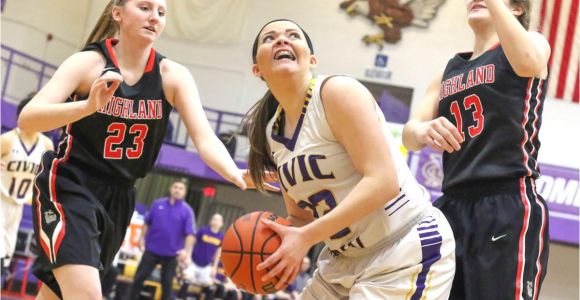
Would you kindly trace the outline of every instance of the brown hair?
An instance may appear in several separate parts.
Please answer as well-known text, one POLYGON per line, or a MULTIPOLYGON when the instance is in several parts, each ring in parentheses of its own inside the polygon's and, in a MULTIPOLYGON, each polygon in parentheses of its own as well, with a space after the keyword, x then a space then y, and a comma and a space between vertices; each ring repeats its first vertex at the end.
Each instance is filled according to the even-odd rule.
POLYGON ((115 6, 123 6, 126 0, 111 0, 104 9, 95 26, 87 39, 83 48, 87 46, 92 43, 98 42, 106 38, 111 38, 116 34, 119 29, 117 22, 113 19, 112 15, 112 11, 115 6))
POLYGON ((264 96, 253 106, 244 119, 242 123, 244 128, 249 128, 248 133, 250 148, 248 163, 250 175, 258 190, 264 193, 264 171, 276 171, 276 164, 272 159, 269 146, 266 135, 266 128, 269 121, 274 115, 278 106, 278 102, 269 89, 264 96))
POLYGON ((531 16, 530 7, 530 0, 510 0, 510 4, 514 6, 520 7, 523 11, 522 15, 516 16, 517 19, 522 25, 526 30, 528 30, 530 26, 530 14, 531 16))

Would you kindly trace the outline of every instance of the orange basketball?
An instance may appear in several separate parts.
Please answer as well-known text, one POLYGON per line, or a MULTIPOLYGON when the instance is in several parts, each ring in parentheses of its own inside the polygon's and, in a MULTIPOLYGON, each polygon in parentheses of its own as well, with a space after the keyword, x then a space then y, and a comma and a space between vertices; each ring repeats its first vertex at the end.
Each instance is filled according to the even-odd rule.
MULTIPOLYGON (((256 266, 266 259, 278 249, 281 243, 281 237, 272 230, 266 227, 260 220, 267 219, 286 226, 291 225, 289 221, 270 212, 259 211, 247 214, 237 219, 228 229, 223 240, 221 254, 221 261, 226 274, 237 286, 237 287, 254 294, 268 294, 276 292, 275 286, 280 278, 276 277, 264 283, 260 278, 269 272, 266 270, 257 271, 256 266)), ((285 288, 288 283, 286 283, 283 288, 285 288)))

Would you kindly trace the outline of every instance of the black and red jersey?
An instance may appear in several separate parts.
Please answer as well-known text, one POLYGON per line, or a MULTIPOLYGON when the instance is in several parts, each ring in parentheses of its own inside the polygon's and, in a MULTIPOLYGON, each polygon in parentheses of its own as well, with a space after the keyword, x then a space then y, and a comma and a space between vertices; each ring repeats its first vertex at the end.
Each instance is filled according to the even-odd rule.
MULTIPOLYGON (((91 115, 68 125, 59 146, 58 157, 64 162, 80 166, 89 172, 93 171, 97 174, 130 180, 145 176, 148 171, 153 167, 162 144, 172 107, 164 95, 159 64, 164 57, 152 49, 142 77, 133 86, 122 82, 109 102, 99 110, 91 115)), ((113 39, 106 39, 101 42, 89 45, 82 51, 98 51, 106 58, 106 64, 103 73, 108 70, 119 71, 119 67, 112 47, 117 41, 113 39)))
POLYGON ((497 44, 477 58, 470 60, 472 53, 459 53, 449 61, 443 75, 439 97, 438 114, 455 124, 465 140, 461 145, 461 151, 443 154, 443 164, 444 172, 443 191, 462 184, 477 181, 519 177, 526 176, 537 178, 539 174, 537 156, 540 145, 538 134, 542 121, 541 117, 547 84, 546 80, 530 77, 521 77, 516 74, 507 59, 501 46, 497 44))

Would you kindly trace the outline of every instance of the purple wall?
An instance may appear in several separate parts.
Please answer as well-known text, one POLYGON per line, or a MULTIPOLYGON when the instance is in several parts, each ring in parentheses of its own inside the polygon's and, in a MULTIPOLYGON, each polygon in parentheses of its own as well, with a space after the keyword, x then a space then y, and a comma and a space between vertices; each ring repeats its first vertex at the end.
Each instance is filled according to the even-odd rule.
MULTIPOLYGON (((551 241, 556 241, 575 245, 579 245, 580 205, 580 185, 578 179, 579 170, 565 167, 544 164, 540 164, 541 176, 536 182, 537 192, 547 201, 549 212, 549 231, 551 241)), ((411 152, 409 159, 411 169, 419 182, 427 188, 431 195, 433 201, 437 199, 441 194, 441 186, 443 175, 441 157, 441 153, 427 149, 420 152, 411 152)))

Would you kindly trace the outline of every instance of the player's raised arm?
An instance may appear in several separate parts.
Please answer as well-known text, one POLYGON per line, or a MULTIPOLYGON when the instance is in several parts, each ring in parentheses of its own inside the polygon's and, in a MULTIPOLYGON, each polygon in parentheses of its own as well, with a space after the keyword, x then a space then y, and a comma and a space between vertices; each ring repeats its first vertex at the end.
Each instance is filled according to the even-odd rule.
POLYGON ((546 78, 548 74, 547 65, 551 50, 546 38, 537 32, 528 31, 529 24, 530 12, 521 6, 515 5, 506 5, 503 0, 484 0, 485 3, 493 20, 495 29, 510 64, 518 75, 524 77, 533 77, 546 78))

